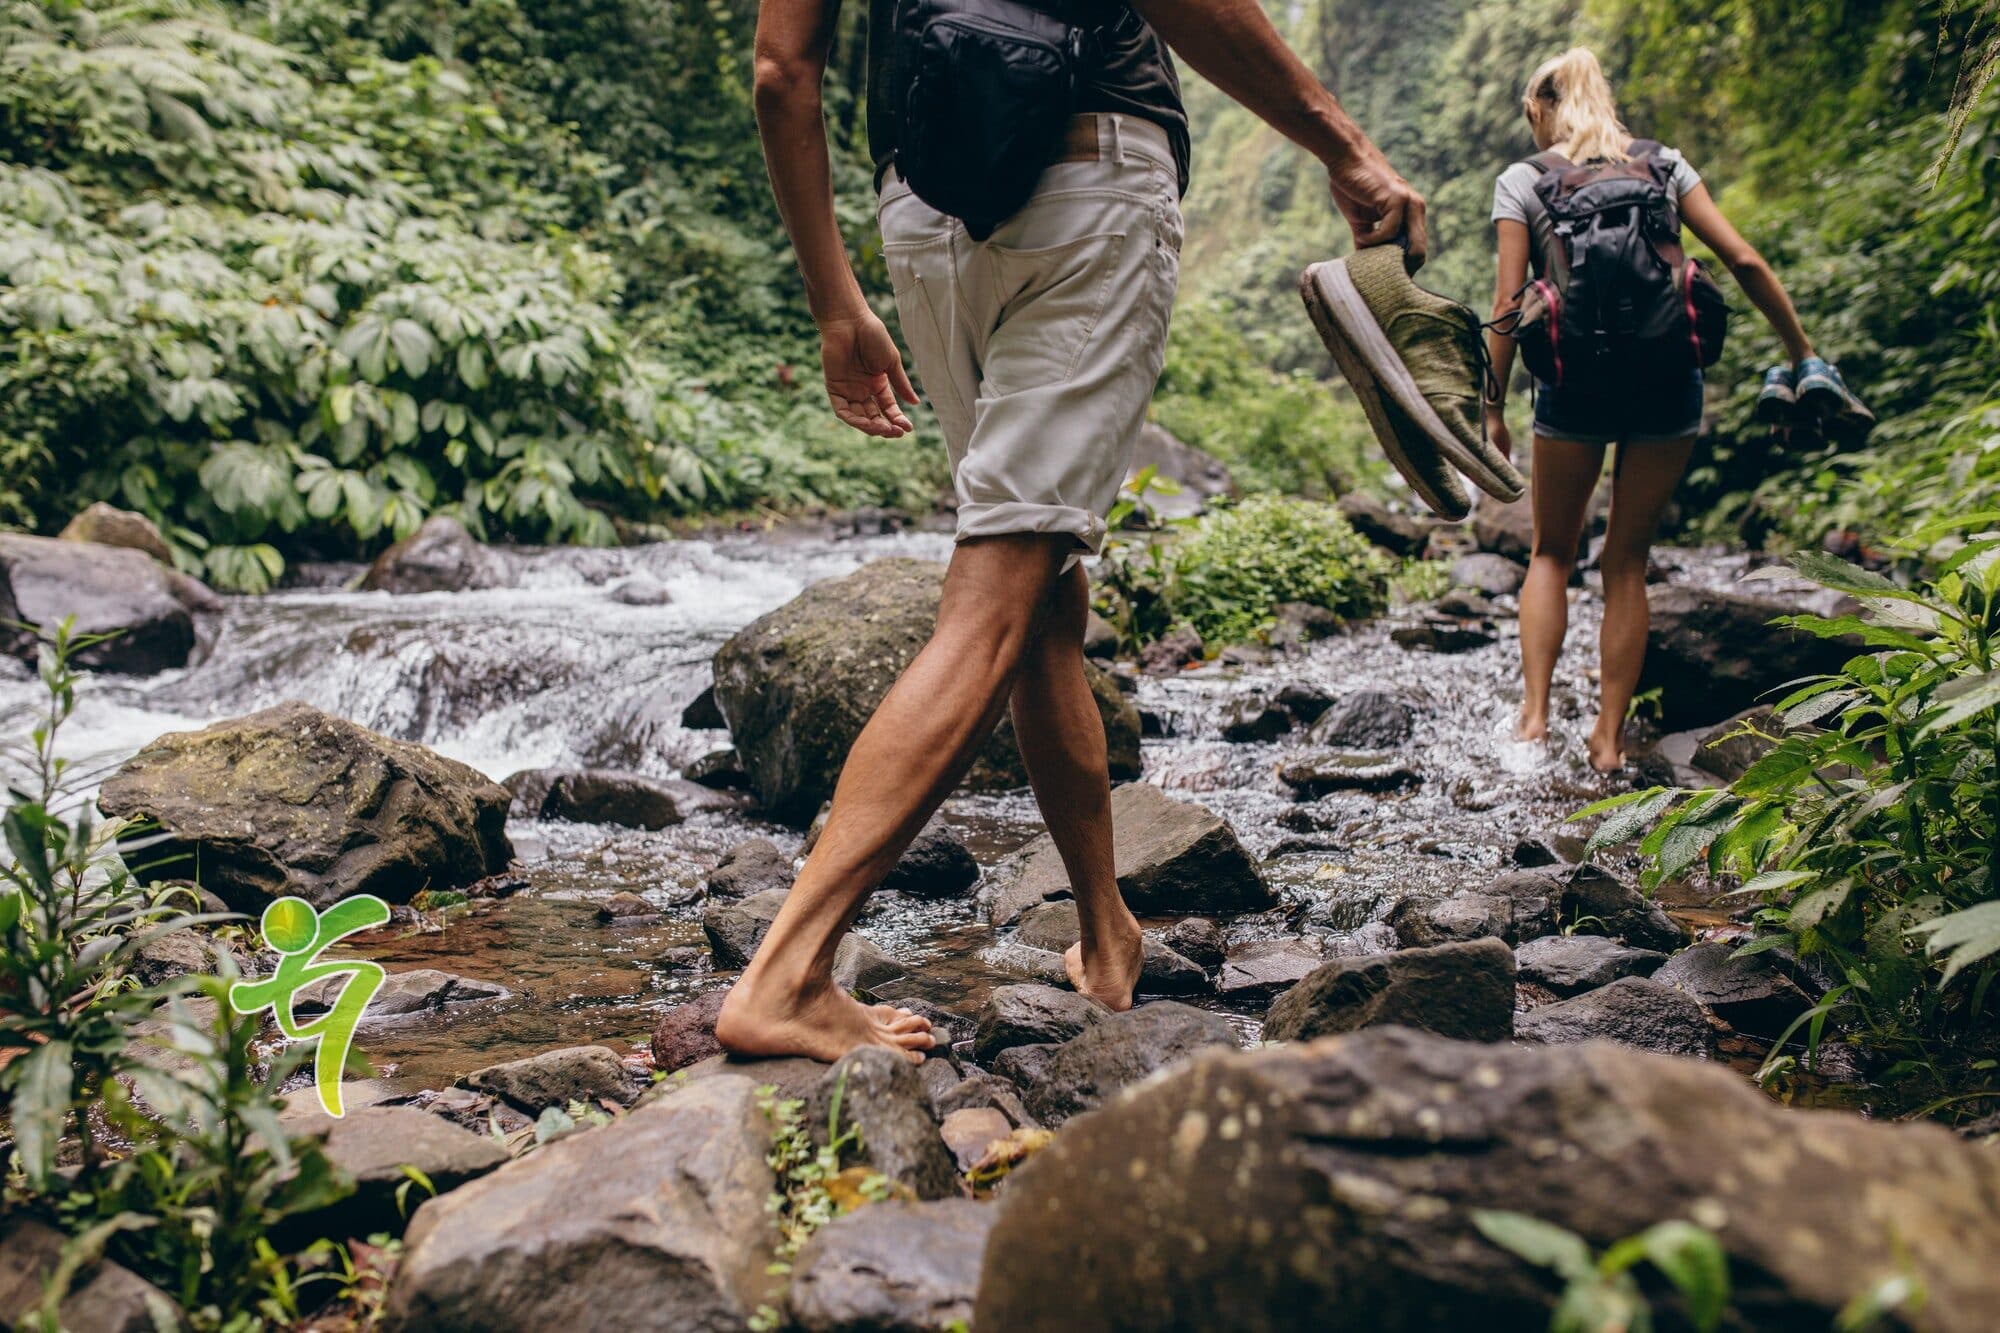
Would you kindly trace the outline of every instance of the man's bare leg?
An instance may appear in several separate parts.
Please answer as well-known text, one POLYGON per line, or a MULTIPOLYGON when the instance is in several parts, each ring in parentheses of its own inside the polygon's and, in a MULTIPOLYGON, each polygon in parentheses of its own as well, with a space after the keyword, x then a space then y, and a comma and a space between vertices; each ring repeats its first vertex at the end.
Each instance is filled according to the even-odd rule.
POLYGON ((961 542, 952 559, 933 636, 882 702, 852 747, 836 788, 825 830, 755 956, 725 1001, 715 1034, 725 1048, 749 1055, 801 1055, 831 1061, 860 1046, 875 1044, 901 1050, 915 1062, 934 1043, 925 1021, 888 1006, 865 1006, 835 987, 831 973, 837 946, 871 892, 962 777, 997 722, 1033 641, 1072 539, 1052 535, 1022 533, 961 542))
POLYGON ((1082 939, 1065 953, 1066 970, 1075 989, 1117 1011, 1130 1008, 1142 965, 1143 947, 1139 925, 1122 900, 1115 880, 1107 749, 1100 714, 1085 675, 1082 648, 1089 609, 1088 578, 1079 566, 1057 581, 1047 619, 1015 682, 1011 704, 1014 731, 1046 825, 1064 863, 1078 905, 1082 939))

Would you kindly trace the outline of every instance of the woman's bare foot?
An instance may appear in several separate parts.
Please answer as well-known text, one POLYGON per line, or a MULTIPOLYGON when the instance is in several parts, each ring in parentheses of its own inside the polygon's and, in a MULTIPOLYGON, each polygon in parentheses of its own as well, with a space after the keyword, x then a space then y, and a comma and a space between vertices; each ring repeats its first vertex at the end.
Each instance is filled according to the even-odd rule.
POLYGON ((1614 773, 1626 765, 1622 734, 1608 739, 1594 731, 1588 741, 1588 754, 1590 766, 1599 773, 1614 773))
POLYGON ((802 987, 781 986, 746 973, 727 995, 717 1021, 716 1038, 724 1048, 736 1054, 756 1057, 801 1056, 830 1063, 860 1047, 874 1045, 897 1051, 918 1064, 935 1044, 928 1019, 887 1005, 864 1005, 827 981, 802 987))
POLYGON ((1116 1012, 1130 1010, 1143 967, 1144 943, 1138 923, 1128 914, 1111 941, 1087 951, 1083 940, 1069 947, 1064 954, 1065 971, 1076 991, 1116 1012))
POLYGON ((1539 714, 1530 714, 1525 708, 1517 717, 1513 735, 1517 741, 1528 742, 1536 742, 1545 741, 1548 736, 1548 726, 1546 716, 1539 714))

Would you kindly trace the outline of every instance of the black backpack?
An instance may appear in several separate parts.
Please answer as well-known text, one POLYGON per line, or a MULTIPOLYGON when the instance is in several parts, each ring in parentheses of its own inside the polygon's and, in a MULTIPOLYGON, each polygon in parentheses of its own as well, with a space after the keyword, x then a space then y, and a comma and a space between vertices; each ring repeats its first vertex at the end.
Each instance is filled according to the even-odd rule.
POLYGON ((1520 314, 1512 329, 1527 368, 1545 384, 1599 386, 1682 377, 1719 359, 1726 334, 1728 311, 1721 289, 1682 248, 1680 217, 1670 188, 1673 166, 1659 143, 1643 140, 1631 144, 1629 161, 1574 164, 1552 151, 1527 160, 1541 174, 1534 188, 1554 227, 1553 251, 1521 293, 1520 314))

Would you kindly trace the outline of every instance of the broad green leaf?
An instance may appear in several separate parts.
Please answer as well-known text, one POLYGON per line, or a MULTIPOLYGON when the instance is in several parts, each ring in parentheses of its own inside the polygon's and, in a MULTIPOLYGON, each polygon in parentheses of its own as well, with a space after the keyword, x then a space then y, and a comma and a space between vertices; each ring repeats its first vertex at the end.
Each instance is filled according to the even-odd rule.
POLYGON ((1561 1227, 1524 1213, 1501 1210, 1474 1209, 1471 1214, 1474 1224, 1486 1239, 1530 1263, 1554 1270, 1566 1278, 1573 1279, 1594 1273, 1593 1258, 1588 1244, 1580 1237, 1561 1227))
POLYGON ((10 1110, 17 1157, 31 1187, 45 1191, 52 1181, 58 1145, 71 1109, 73 1091, 72 1046, 67 1040, 52 1040, 35 1047, 14 1062, 18 1067, 7 1071, 14 1086, 10 1110))
POLYGON ((1674 1284, 1686 1301, 1690 1317, 1700 1333, 1711 1333, 1720 1326, 1730 1298, 1730 1282, 1727 1258, 1714 1234, 1687 1221, 1671 1220, 1651 1226, 1638 1238, 1648 1260, 1674 1284))

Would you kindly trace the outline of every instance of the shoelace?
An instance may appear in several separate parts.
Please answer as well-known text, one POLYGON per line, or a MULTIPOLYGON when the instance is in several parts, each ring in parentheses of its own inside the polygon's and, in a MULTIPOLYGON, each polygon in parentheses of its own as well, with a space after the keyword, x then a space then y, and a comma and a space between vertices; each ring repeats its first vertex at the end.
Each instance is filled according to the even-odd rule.
MULTIPOLYGON (((1489 331, 1499 333, 1503 336, 1513 336, 1522 318, 1522 310, 1518 307, 1495 320, 1478 323, 1474 338, 1474 360, 1479 372, 1477 376, 1482 388, 1481 399, 1482 405, 1499 401, 1504 387, 1500 382, 1485 335, 1489 331)), ((1485 414, 1482 410, 1481 415, 1482 441, 1487 437, 1485 414)))

